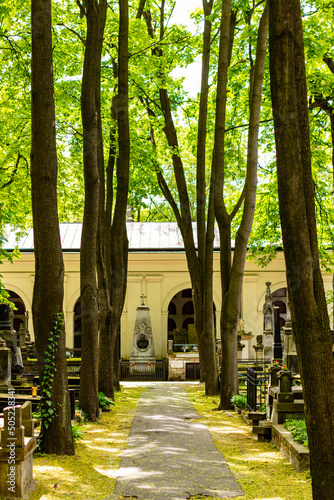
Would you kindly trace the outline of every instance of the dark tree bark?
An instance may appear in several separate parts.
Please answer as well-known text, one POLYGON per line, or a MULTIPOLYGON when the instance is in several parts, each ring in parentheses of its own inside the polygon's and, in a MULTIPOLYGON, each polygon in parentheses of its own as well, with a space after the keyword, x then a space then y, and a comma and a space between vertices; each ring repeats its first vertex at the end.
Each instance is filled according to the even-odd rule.
POLYGON ((269 0, 270 33, 269 40, 271 87, 276 143, 279 203, 292 323, 297 350, 305 404, 305 412, 309 441, 313 496, 314 500, 329 500, 333 498, 334 484, 334 391, 334 366, 327 308, 319 261, 314 198, 314 186, 312 176, 304 50, 300 4, 299 0, 269 0))
MULTIPOLYGON (((198 255, 195 247, 189 198, 182 160, 179 151, 177 132, 173 120, 168 92, 163 86, 163 74, 158 75, 161 85, 160 92, 160 102, 165 124, 164 131, 168 144, 171 149, 174 172, 179 198, 179 209, 163 177, 162 172, 157 165, 158 181, 163 194, 172 207, 183 238, 189 273, 192 285, 193 298, 195 317, 195 325, 198 341, 201 374, 201 378, 205 383, 205 390, 207 395, 213 395, 218 393, 218 380, 215 339, 214 334, 213 301, 213 251, 214 231, 213 184, 211 183, 208 212, 206 214, 205 173, 207 105, 208 99, 208 77, 209 71, 211 23, 207 16, 211 13, 213 1, 203 0, 203 7, 206 17, 203 38, 203 57, 201 98, 199 114, 199 120, 197 158, 197 180, 198 200, 197 219, 198 255)), ((164 34, 164 2, 162 2, 160 20, 160 38, 162 41, 164 34)), ((150 36, 153 37, 153 28, 150 13, 145 11, 144 15, 150 36)), ((157 48, 152 51, 155 56, 164 57, 161 49, 157 48)))
POLYGON ((231 213, 227 213, 224 198, 225 162, 225 123, 228 77, 227 73, 230 62, 233 43, 233 35, 236 22, 236 12, 231 12, 231 1, 223 1, 221 20, 216 112, 215 136, 213 158, 213 167, 215 187, 214 197, 215 213, 219 228, 220 238, 220 264, 222 295, 221 328, 222 350, 222 356, 220 402, 220 409, 231 409, 231 398, 233 394, 238 392, 237 339, 237 326, 240 313, 242 282, 248 241, 254 218, 257 179, 258 147, 258 139, 262 89, 266 52, 268 28, 268 7, 264 8, 259 27, 257 41, 256 60, 251 72, 249 107, 249 120, 246 180, 241 197, 231 213), (233 219, 241 207, 243 207, 242 219, 236 235, 233 264, 231 258, 231 226, 233 219))
MULTIPOLYGON (((64 268, 59 231, 57 204, 57 161, 52 53, 51 16, 51 0, 32 0, 31 9, 32 27, 32 124, 31 177, 35 259, 35 279, 32 310, 37 352, 40 363, 40 375, 42 393, 44 393, 43 376, 45 365, 44 360, 50 333, 53 328, 56 314, 62 313, 64 268)), ((54 376, 52 390, 52 408, 57 413, 47 429, 43 424, 41 432, 41 448, 45 453, 64 455, 74 455, 74 449, 70 413, 65 352, 65 331, 62 329, 56 352, 54 376)))
POLYGON ((118 129, 118 147, 119 153, 116 166, 117 184, 116 200, 112 226, 111 231, 111 277, 110 286, 111 294, 110 298, 111 310, 111 351, 112 357, 111 361, 112 379, 114 382, 115 372, 115 354, 117 357, 117 342, 119 330, 120 320, 123 309, 125 298, 127 279, 128 241, 126 229, 126 216, 129 181, 130 147, 129 119, 128 106, 128 0, 119 0, 120 15, 119 26, 119 52, 118 73, 119 77, 118 82, 118 111, 117 115, 118 129))
MULTIPOLYGON (((99 390, 109 397, 114 399, 114 389, 120 389, 118 374, 119 354, 119 336, 120 320, 124 305, 127 279, 127 267, 128 245, 126 230, 126 217, 129 176, 130 148, 128 106, 128 4, 123 2, 120 6, 119 39, 119 63, 114 62, 114 76, 118 78, 118 94, 113 96, 111 110, 113 124, 110 131, 110 141, 109 156, 107 168, 107 192, 105 192, 105 178, 102 147, 100 148, 99 163, 100 187, 98 237, 97 254, 98 285, 99 293, 99 323, 100 327, 99 346, 99 390), (117 190, 114 215, 112 218, 113 196, 113 178, 115 162, 117 155, 116 140, 118 127, 118 143, 119 157, 116 164, 117 190)), ((99 95, 97 101, 100 105, 99 95)), ((102 145, 102 132, 100 144, 102 145)))
POLYGON ((102 145, 99 95, 100 91, 100 71, 103 30, 107 5, 105 0, 85 0, 85 14, 87 22, 87 31, 81 93, 81 108, 83 128, 83 155, 85 186, 85 200, 80 257, 80 275, 82 319, 82 342, 80 384, 79 405, 87 414, 90 420, 95 421, 99 415, 98 392, 98 304, 96 274, 97 270, 96 262, 99 207, 101 152, 102 145))
POLYGON ((99 305, 99 322, 100 326, 99 345, 99 370, 98 383, 99 391, 103 392, 107 397, 113 397, 113 389, 114 385, 113 380, 111 366, 112 353, 111 348, 111 319, 110 298, 111 266, 111 231, 112 217, 113 195, 113 179, 114 169, 117 153, 116 143, 117 139, 117 112, 116 107, 117 97, 113 96, 111 111, 113 122, 110 132, 110 138, 109 155, 106 174, 106 178, 107 193, 105 193, 105 178, 104 169, 100 169, 100 195, 99 218, 98 243, 97 265, 98 271, 99 305))

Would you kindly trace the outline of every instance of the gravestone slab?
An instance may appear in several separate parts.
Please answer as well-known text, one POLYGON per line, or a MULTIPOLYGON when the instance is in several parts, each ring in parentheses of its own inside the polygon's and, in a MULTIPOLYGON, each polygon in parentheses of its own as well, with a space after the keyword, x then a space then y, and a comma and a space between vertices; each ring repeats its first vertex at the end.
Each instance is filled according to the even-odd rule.
POLYGON ((133 340, 130 359, 130 373, 146 373, 144 374, 154 373, 155 369, 154 363, 156 359, 154 343, 150 318, 150 308, 143 304, 137 307, 136 312, 136 317, 133 336, 133 340))

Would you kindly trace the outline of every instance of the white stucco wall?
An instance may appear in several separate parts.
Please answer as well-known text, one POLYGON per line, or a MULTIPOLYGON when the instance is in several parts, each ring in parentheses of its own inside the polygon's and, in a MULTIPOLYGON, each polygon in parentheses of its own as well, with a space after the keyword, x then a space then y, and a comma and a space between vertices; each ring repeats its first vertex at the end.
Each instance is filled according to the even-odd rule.
MULTIPOLYGON (((129 256, 128 273, 128 285, 124 310, 121 322, 121 356, 126 359, 130 356, 136 312, 136 307, 142 303, 140 297, 143 293, 147 297, 144 302, 150 307, 152 328, 157 358, 165 358, 167 351, 167 337, 168 305, 175 294, 184 289, 191 287, 185 256, 183 252, 131 252, 129 256)), ((243 283, 241 315, 245 323, 245 331, 253 334, 252 344, 256 344, 256 335, 261 334, 263 322, 262 310, 266 288, 266 281, 271 281, 272 292, 286 286, 284 258, 282 252, 278 252, 276 259, 265 268, 258 267, 254 261, 246 263, 243 283)), ((29 313, 29 329, 33 339, 31 310, 34 278, 34 257, 32 253, 23 253, 21 258, 13 263, 4 262, 0 269, 4 286, 18 294, 22 298, 29 313)), ((66 335, 66 343, 68 347, 73 347, 73 311, 76 301, 80 295, 80 284, 79 275, 80 259, 78 253, 64 253, 65 271, 64 294, 64 304, 66 335)), ((220 338, 220 320, 221 302, 219 264, 219 253, 214 254, 214 300, 216 307, 217 338, 220 338)), ((324 284, 326 290, 330 290, 332 286, 332 275, 324 274, 324 284)), ((253 349, 248 349, 251 354, 253 349)), ((248 357, 245 352, 244 357, 248 357)))

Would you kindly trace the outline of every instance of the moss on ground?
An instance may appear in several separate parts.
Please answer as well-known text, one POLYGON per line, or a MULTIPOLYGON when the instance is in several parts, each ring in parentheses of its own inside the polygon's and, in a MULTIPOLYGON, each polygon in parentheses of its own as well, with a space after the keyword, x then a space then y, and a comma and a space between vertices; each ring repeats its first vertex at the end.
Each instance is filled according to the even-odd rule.
MULTIPOLYGON (((123 449, 126 447, 130 429, 139 396, 147 387, 127 388, 116 394, 116 405, 110 413, 104 413, 99 422, 82 426, 83 439, 76 444, 76 455, 72 457, 41 455, 34 455, 34 479, 39 484, 29 500, 53 500, 69 498, 75 500, 103 500, 112 494, 123 449)), ((229 466, 245 493, 243 497, 236 497, 236 500, 312 500, 310 473, 297 473, 272 444, 259 442, 240 416, 233 412, 217 412, 218 398, 205 397, 203 385, 188 385, 186 389, 189 397, 197 411, 203 416, 203 422, 207 425, 218 448, 223 454, 229 466)))
MULTIPOLYGON (((187 394, 194 406, 201 415, 211 434, 217 447, 223 454, 232 472, 245 493, 245 496, 235 497, 235 500, 312 500, 311 482, 309 471, 302 473, 297 473, 289 463, 281 454, 273 444, 266 442, 258 442, 256 437, 241 417, 232 411, 217 411, 219 398, 205 396, 203 384, 198 386, 187 386, 187 394)), ((208 500, 212 497, 204 497, 208 500)), ((198 499, 202 497, 192 497, 198 499)))

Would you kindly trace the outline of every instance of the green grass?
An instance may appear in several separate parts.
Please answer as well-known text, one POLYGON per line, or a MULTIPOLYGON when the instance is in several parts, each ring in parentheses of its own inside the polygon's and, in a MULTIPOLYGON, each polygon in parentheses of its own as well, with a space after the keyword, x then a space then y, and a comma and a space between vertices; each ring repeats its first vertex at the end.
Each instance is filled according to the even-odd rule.
MULTIPOLYGON (((205 397, 203 386, 187 386, 187 393, 194 406, 203 418, 202 422, 207 425, 217 447, 223 454, 232 472, 245 493, 243 497, 235 497, 236 500, 312 500, 311 481, 309 471, 297 473, 290 464, 281 454, 272 443, 264 442, 258 442, 256 437, 241 417, 232 411, 218 411, 219 397, 205 397)), ((207 500, 212 497, 205 497, 207 500)))
MULTIPOLYGON (((122 452, 126 446, 138 399, 141 393, 148 388, 125 388, 116 394, 116 404, 110 413, 104 413, 98 423, 90 423, 80 426, 84 438, 75 444, 76 455, 72 457, 41 455, 34 455, 34 479, 38 484, 37 488, 30 497, 30 500, 58 500, 68 498, 75 500, 104 500, 113 493, 122 452)), ((203 385, 189 385, 186 389, 190 400, 203 418, 202 422, 206 424, 218 448, 223 454, 232 472, 246 495, 235 500, 312 500, 311 483, 308 472, 297 474, 290 464, 271 443, 258 442, 250 427, 246 425, 243 419, 234 412, 217 411, 219 399, 205 396, 203 385)))

